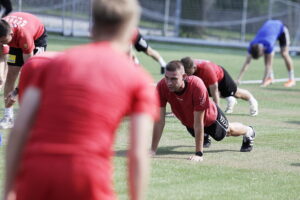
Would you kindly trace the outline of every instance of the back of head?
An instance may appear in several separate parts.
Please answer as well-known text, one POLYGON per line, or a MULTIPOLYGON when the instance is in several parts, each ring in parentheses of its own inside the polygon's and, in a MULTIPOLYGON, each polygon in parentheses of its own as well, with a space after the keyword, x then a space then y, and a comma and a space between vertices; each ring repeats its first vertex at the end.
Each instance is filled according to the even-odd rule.
POLYGON ((185 57, 181 59, 181 61, 183 65, 185 70, 189 70, 190 69, 194 66, 194 62, 192 58, 190 57, 185 57))
POLYGON ((166 71, 172 72, 179 71, 183 74, 184 74, 184 68, 182 62, 177 60, 176 60, 169 62, 166 66, 166 71))
POLYGON ((260 48, 262 48, 260 44, 255 44, 251 46, 250 51, 251 55, 253 59, 257 59, 261 56, 262 52, 262 49, 260 48))
POLYGON ((97 34, 109 36, 109 37, 113 38, 123 32, 133 27, 130 26, 137 26, 140 14, 140 8, 137 0, 93 0, 93 5, 92 9, 93 13, 93 31, 94 37, 97 37, 97 34))
POLYGON ((0 37, 4 37, 8 35, 9 35, 9 34, 11 31, 10 25, 5 20, 1 19, 0 22, 0 37))

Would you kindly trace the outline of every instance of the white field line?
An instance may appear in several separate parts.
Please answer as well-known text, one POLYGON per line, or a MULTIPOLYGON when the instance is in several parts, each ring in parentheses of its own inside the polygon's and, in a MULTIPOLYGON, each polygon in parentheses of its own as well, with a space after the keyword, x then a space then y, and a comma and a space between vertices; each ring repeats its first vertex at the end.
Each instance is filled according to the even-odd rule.
MULTIPOLYGON (((246 81, 241 81, 241 84, 259 84, 263 81, 261 80, 244 80, 246 81)), ((280 82, 285 82, 289 79, 285 78, 281 78, 283 79, 275 79, 274 78, 273 83, 280 82)), ((300 81, 300 78, 295 78, 296 81, 300 81)))

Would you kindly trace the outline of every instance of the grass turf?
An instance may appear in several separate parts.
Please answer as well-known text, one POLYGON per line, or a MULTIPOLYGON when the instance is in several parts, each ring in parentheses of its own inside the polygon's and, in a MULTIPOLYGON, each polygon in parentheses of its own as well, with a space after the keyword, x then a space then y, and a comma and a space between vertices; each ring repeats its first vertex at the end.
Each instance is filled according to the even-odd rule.
MULTIPOLYGON (((166 124, 157 155, 152 160, 152 170, 148 195, 148 199, 187 199, 234 200, 287 199, 291 200, 300 199, 300 132, 300 113, 300 84, 292 88, 284 88, 280 82, 265 88, 260 88, 258 84, 250 85, 243 85, 239 87, 250 90, 259 102, 259 115, 255 117, 248 116, 249 108, 247 102, 238 101, 233 114, 228 115, 229 121, 238 121, 254 127, 257 133, 254 150, 250 153, 239 153, 242 137, 235 137, 226 138, 220 142, 213 141, 212 146, 204 151, 205 160, 201 163, 192 163, 186 159, 194 152, 194 140, 176 118, 166 117, 166 124)), ((211 60, 227 69, 235 79, 245 59, 246 50, 236 50, 232 49, 177 45, 150 42, 151 46, 158 50, 167 61, 187 56, 211 60)), ((128 124, 126 118, 118 130, 115 147, 116 155, 114 159, 115 169, 115 187, 120 199, 127 199, 126 166, 126 155, 128 124)), ((51 36, 49 40, 49 50, 60 51, 77 44, 86 43, 88 39, 63 38, 59 36, 51 36)), ((144 67, 153 75, 156 82, 162 78, 158 63, 141 53, 136 53, 144 67)), ((244 80, 261 79, 263 72, 263 59, 252 62, 248 72, 244 75, 244 80)), ((286 78, 287 74, 283 60, 277 54, 274 61, 275 78, 286 78)), ((0 149, 0 180, 4 177, 3 171, 4 165, 3 161, 5 145, 9 131, 2 131, 3 140, 0 149)), ((300 64, 300 58, 293 57, 296 75, 299 74, 297 68, 300 64)), ((225 108, 225 101, 221 99, 221 108, 225 108)))

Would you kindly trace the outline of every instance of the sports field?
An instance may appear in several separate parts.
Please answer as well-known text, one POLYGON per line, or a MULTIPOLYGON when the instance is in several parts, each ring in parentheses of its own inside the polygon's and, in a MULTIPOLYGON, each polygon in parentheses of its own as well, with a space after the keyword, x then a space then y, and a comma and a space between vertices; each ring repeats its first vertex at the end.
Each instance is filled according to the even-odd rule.
MULTIPOLYGON (((240 153, 239 150, 242 143, 242 138, 226 138, 220 142, 213 141, 212 146, 204 151, 204 161, 200 163, 193 163, 186 159, 194 152, 194 140, 176 118, 167 116, 165 129, 160 143, 157 155, 152 160, 152 170, 148 195, 148 199, 167 200, 198 200, 202 199, 213 200, 296 200, 300 198, 300 81, 297 86, 290 88, 284 88, 282 83, 276 83, 266 88, 260 88, 258 84, 240 85, 241 88, 249 89, 259 102, 259 115, 253 118, 248 115, 249 110, 247 102, 238 101, 233 114, 228 115, 229 121, 236 121, 253 126, 257 134, 253 151, 249 153, 240 153)), ((225 68, 235 79, 245 59, 246 50, 220 49, 209 47, 186 46, 170 44, 149 43, 150 45, 159 51, 167 61, 177 59, 186 56, 211 60, 225 68)), ((126 153, 128 125, 125 119, 118 131, 118 135, 115 147, 116 155, 114 160, 115 166, 115 185, 120 200, 127 199, 126 168, 126 153)), ((59 36, 50 36, 49 50, 59 51, 77 44, 87 42, 88 40, 73 39, 63 38, 59 36)), ((153 76, 156 82, 162 78, 158 63, 141 53, 136 53, 141 62, 153 76)), ((263 74, 263 59, 252 62, 250 67, 243 80, 260 80, 263 74)), ((281 56, 277 54, 274 63, 275 78, 287 78, 287 72, 281 56)), ((2 131, 2 145, 0 149, 0 180, 4 178, 3 169, 4 149, 9 131, 2 131)), ((300 57, 293 57, 296 78, 300 76, 300 57)), ((221 108, 225 108, 225 100, 221 100, 221 108)), ((1 106, 3 106, 1 91, 1 106)))

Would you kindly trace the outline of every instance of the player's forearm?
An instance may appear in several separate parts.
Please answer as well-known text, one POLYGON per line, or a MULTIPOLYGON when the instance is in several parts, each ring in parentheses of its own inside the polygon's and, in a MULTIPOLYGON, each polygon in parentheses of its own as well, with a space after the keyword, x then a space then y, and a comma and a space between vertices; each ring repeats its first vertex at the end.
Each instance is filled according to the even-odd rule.
POLYGON ((154 124, 152 139, 151 150, 154 154, 157 150, 160 139, 162 135, 163 130, 165 125, 165 119, 160 119, 159 121, 154 124))
POLYGON ((241 81, 244 74, 248 68, 249 64, 245 63, 241 69, 241 70, 237 78, 238 81, 241 81))
POLYGON ((218 85, 216 84, 209 86, 209 89, 213 99, 216 104, 219 105, 219 100, 220 102, 219 97, 218 85))
POLYGON ((7 74, 8 69, 7 62, 7 55, 0 55, 0 89, 1 89, 5 82, 7 74))
POLYGON ((147 145, 148 141, 149 141, 153 126, 153 120, 148 115, 142 114, 132 116, 132 121, 131 127, 129 157, 129 171, 130 199, 137 200, 144 199, 146 195, 146 190, 148 182, 149 170, 149 155, 147 145))
POLYGON ((247 70, 250 64, 251 60, 250 56, 248 55, 241 69, 237 79, 238 81, 242 81, 241 80, 244 74, 247 70))
POLYGON ((199 151, 203 152, 203 148, 204 136, 204 126, 203 128, 200 124, 198 125, 194 125, 195 139, 195 152, 199 152, 199 151))
POLYGON ((129 187, 130 193, 130 199, 133 200, 138 200, 145 199, 147 187, 149 176, 149 155, 147 150, 143 153, 131 153, 129 160, 129 181, 130 189, 129 187))
POLYGON ((40 92, 38 89, 30 87, 25 93, 23 103, 19 111, 18 116, 15 122, 15 125, 11 131, 6 151, 6 170, 5 193, 6 196, 12 189, 13 185, 13 181, 16 175, 20 161, 21 154, 23 150, 28 137, 28 134, 35 117, 36 112, 39 104, 40 98, 40 92))

